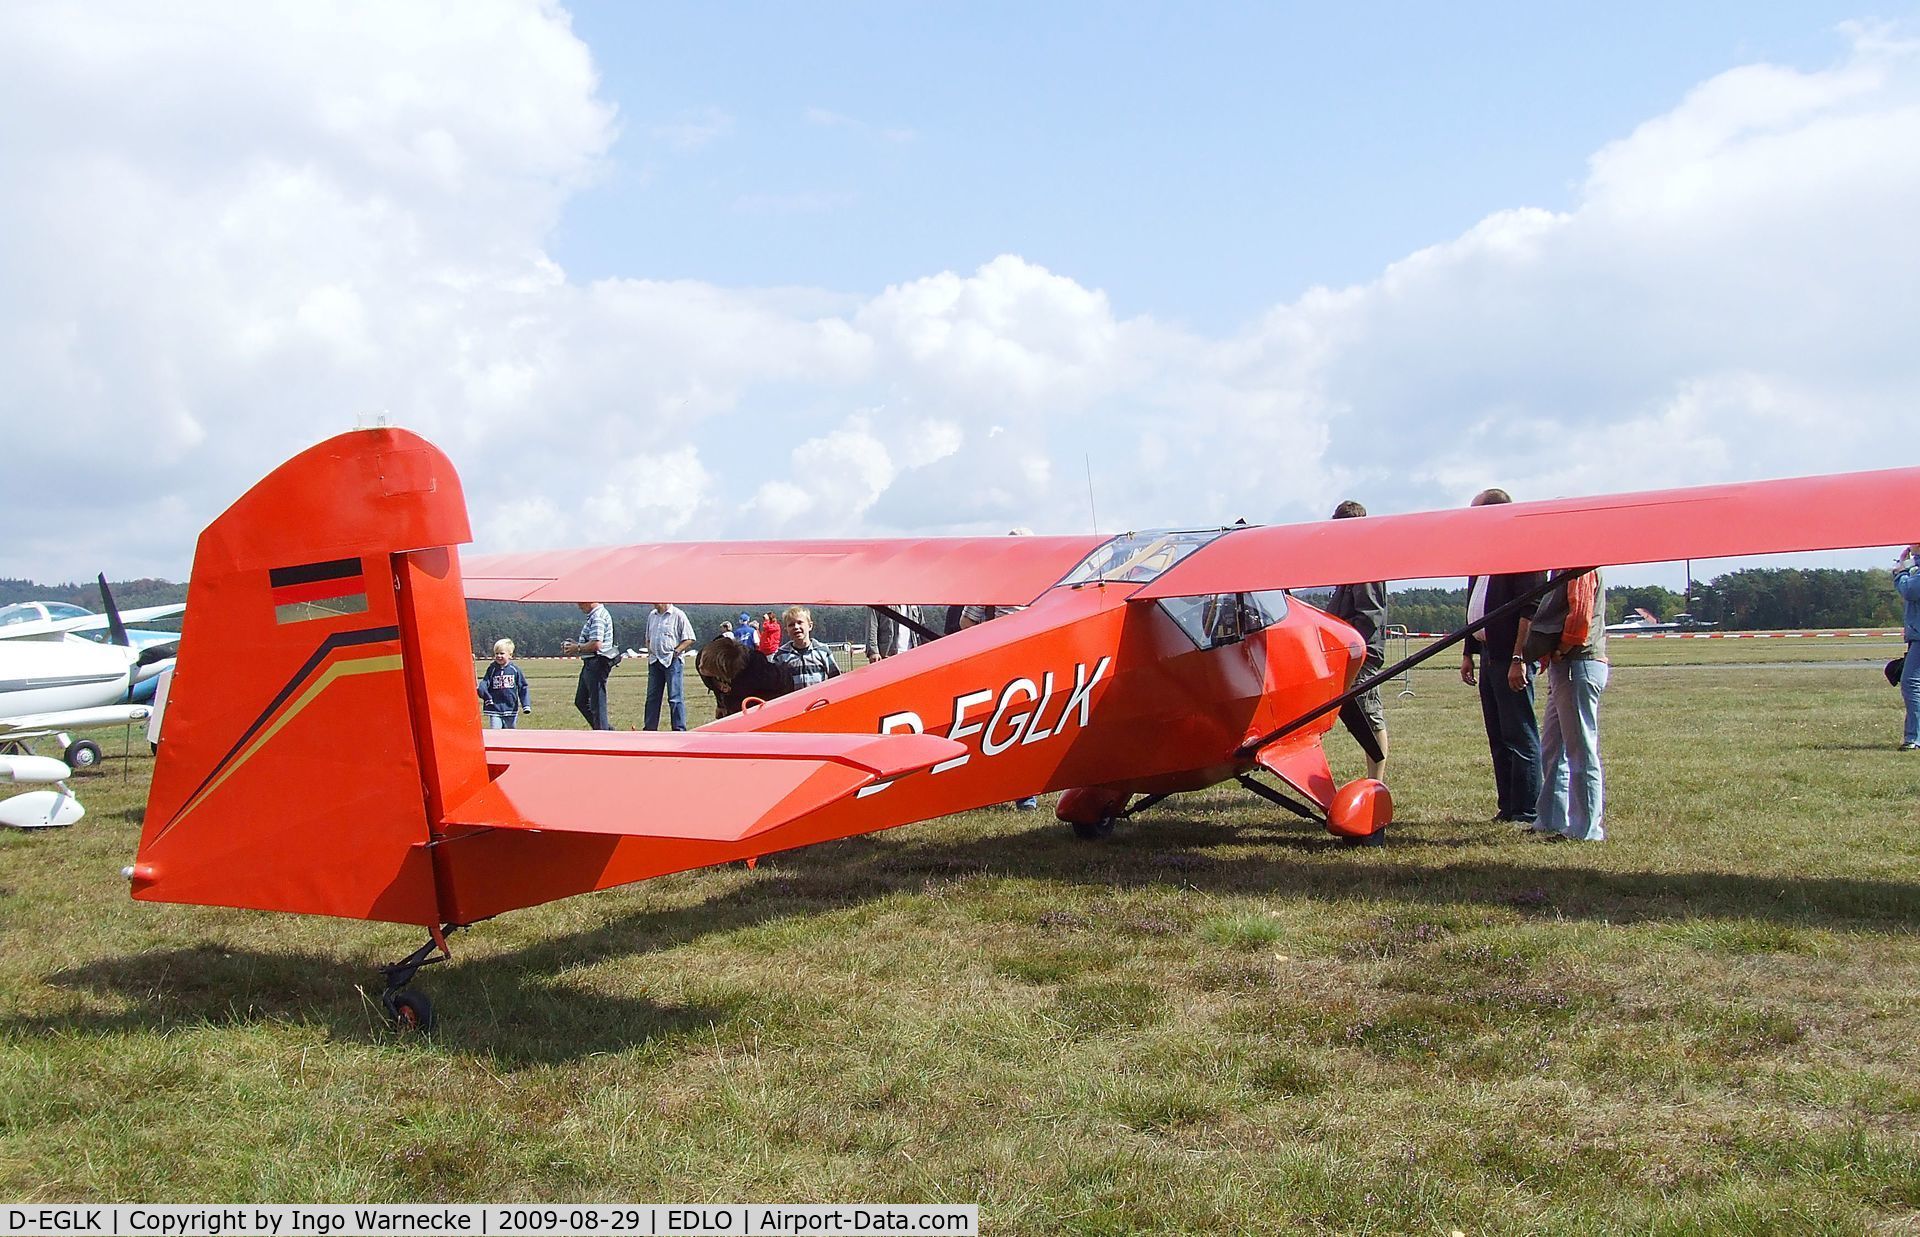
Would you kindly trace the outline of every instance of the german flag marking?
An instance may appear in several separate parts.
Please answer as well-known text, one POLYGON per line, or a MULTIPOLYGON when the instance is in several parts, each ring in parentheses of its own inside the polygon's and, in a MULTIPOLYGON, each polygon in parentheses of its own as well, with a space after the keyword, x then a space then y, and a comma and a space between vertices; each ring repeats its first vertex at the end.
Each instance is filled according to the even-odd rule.
POLYGON ((277 625, 367 612, 368 604, 363 564, 360 558, 347 558, 271 569, 268 574, 277 625))

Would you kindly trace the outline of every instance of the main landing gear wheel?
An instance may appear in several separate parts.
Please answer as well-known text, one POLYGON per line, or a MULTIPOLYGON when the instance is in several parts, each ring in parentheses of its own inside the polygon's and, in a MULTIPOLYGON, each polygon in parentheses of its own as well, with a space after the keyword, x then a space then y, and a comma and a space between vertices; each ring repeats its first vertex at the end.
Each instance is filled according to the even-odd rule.
POLYGON ((1112 815, 1092 822, 1072 822, 1071 827, 1076 837, 1084 841, 1098 841, 1110 838, 1115 828, 1116 820, 1112 815))
POLYGON ((76 772, 93 768, 99 765, 103 757, 102 749, 98 744, 90 740, 79 740, 69 745, 65 750, 63 758, 70 768, 76 772))

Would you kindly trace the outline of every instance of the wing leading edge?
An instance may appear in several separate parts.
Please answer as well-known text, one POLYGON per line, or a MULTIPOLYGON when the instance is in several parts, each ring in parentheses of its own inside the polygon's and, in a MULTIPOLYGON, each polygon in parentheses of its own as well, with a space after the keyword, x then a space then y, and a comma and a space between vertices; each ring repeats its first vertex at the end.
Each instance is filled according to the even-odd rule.
POLYGON ((1141 599, 1346 583, 1486 575, 1561 567, 1610 565, 1866 547, 1911 542, 1920 532, 1913 496, 1920 493, 1920 467, 1481 507, 1245 529, 1224 536, 1195 552, 1134 595, 1141 599))
POLYGON ((684 542, 582 550, 479 556, 463 561, 464 589, 468 598, 533 602, 588 601, 612 602, 747 603, 786 598, 821 604, 870 605, 908 601, 937 604, 1029 604, 1108 538, 1086 535, 753 542, 684 542))

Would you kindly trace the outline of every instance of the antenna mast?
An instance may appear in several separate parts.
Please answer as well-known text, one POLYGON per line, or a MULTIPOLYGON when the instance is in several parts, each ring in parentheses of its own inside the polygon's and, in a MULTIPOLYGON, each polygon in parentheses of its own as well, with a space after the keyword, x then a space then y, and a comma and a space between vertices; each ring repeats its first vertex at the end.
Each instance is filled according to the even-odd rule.
POLYGON ((1092 521, 1094 534, 1098 535, 1100 530, 1098 525, 1097 510, 1095 503, 1093 481, 1091 470, 1090 453, 1084 453, 1083 458, 1085 462, 1089 500, 1090 514, 1092 521))

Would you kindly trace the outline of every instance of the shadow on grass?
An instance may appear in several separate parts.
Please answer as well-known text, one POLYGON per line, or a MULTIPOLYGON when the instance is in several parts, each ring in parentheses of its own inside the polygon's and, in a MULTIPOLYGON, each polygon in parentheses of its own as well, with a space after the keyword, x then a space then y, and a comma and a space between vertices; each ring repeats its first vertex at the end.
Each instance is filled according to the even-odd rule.
MULTIPOLYGON (((236 1029, 280 1020, 323 1027, 333 1040, 400 1041, 387 1026, 378 1000, 382 982, 376 970, 321 955, 238 950, 205 945, 104 959, 54 972, 44 978, 53 987, 120 999, 128 1007, 119 1011, 0 1019, 0 1034, 47 1035, 179 1030, 205 1026, 236 1029)), ((553 1064, 701 1032, 730 1019, 735 1011, 722 1005, 666 1006, 640 999, 610 997, 553 984, 549 968, 511 963, 473 967, 444 966, 427 971, 434 1002, 452 1014, 426 1042, 442 1050, 483 1055, 510 1067, 553 1064), (511 1011, 508 1018, 491 1016, 494 1009, 511 1011)))
POLYGON ((1481 848, 1507 841, 1490 826, 1468 825, 1447 837, 1396 831, 1385 848, 1349 848, 1307 826, 1249 827, 1169 815, 1153 817, 1102 843, 1063 839, 1058 824, 959 844, 854 838, 770 857, 761 864, 763 879, 693 907, 627 916, 588 934, 543 943, 517 954, 515 963, 532 967, 621 952, 665 948, 791 916, 824 913, 892 895, 918 893, 944 881, 986 876, 1109 888, 1181 887, 1204 893, 1313 899, 1346 904, 1373 901, 1510 907, 1554 916, 1624 923, 1717 919, 1758 921, 1837 930, 1903 928, 1920 918, 1920 884, 1844 877, 1753 875, 1708 871, 1638 872, 1546 860, 1577 857, 1577 847, 1551 850, 1517 837, 1515 857, 1414 864, 1395 863, 1394 851, 1481 848))
MULTIPOLYGON (((1076 842, 1057 822, 965 842, 860 836, 767 858, 757 880, 695 906, 628 914, 592 929, 428 971, 422 982, 446 1017, 430 1042, 436 1049, 486 1057, 508 1067, 547 1064, 705 1033, 734 1019, 747 998, 676 1007, 573 988, 555 975, 606 960, 653 953, 740 929, 832 913, 895 895, 916 895, 963 880, 990 877, 1111 889, 1170 887, 1205 893, 1313 899, 1350 906, 1369 902, 1501 907, 1544 916, 1618 923, 1726 919, 1844 930, 1903 928, 1920 918, 1920 884, 1850 878, 1760 876, 1714 872, 1626 872, 1584 865, 1568 847, 1552 853, 1523 848, 1508 857, 1402 864, 1394 853, 1497 845, 1493 826, 1448 822, 1399 827, 1385 849, 1343 849, 1318 829, 1286 823, 1245 826, 1162 811, 1099 843, 1076 842)), ((210 946, 105 959, 46 976, 54 987, 119 998, 127 1010, 0 1020, 0 1034, 106 1033, 203 1025, 238 1027, 276 1020, 318 1023, 337 1039, 386 1039, 374 968, 321 955, 226 949, 210 946)))
POLYGON ((694 906, 625 915, 588 932, 558 936, 489 960, 486 968, 505 971, 524 984, 534 976, 617 957, 675 948, 707 937, 779 921, 822 915, 895 895, 917 895, 951 882, 990 877, 1106 888, 1178 887, 1205 893, 1315 899, 1345 904, 1375 902, 1511 908, 1528 914, 1619 923, 1728 919, 1836 929, 1904 927, 1920 917, 1920 884, 1843 878, 1755 876, 1710 872, 1622 872, 1538 858, 1531 848, 1510 859, 1404 865, 1393 860, 1393 850, 1487 846, 1484 826, 1463 826, 1464 839, 1401 833, 1383 849, 1343 848, 1322 832, 1292 825, 1246 827, 1170 815, 1156 816, 1103 843, 1078 843, 1054 821, 1017 833, 959 843, 859 836, 769 857, 760 864, 761 879, 694 906))

